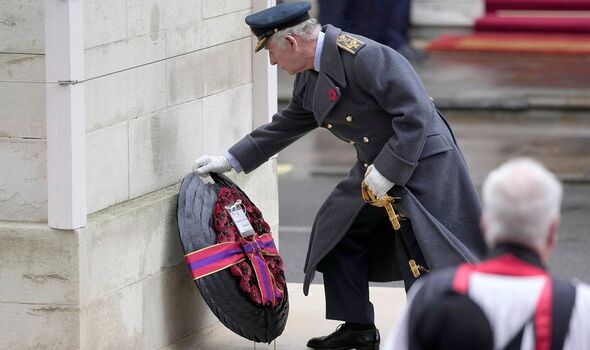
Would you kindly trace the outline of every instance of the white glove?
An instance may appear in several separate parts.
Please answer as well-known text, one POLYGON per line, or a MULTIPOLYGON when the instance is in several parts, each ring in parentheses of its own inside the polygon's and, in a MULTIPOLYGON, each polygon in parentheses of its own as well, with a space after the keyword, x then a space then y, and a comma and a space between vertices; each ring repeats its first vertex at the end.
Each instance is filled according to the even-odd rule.
POLYGON ((211 172, 218 173, 222 173, 233 169, 228 160, 225 156, 210 156, 206 155, 199 158, 194 162, 193 167, 193 172, 201 176, 207 176, 211 172))
POLYGON ((370 191, 374 193, 378 198, 387 194, 387 193, 394 185, 394 183, 390 181, 382 175, 379 172, 374 166, 375 165, 370 165, 367 169, 364 180, 368 187, 370 191))

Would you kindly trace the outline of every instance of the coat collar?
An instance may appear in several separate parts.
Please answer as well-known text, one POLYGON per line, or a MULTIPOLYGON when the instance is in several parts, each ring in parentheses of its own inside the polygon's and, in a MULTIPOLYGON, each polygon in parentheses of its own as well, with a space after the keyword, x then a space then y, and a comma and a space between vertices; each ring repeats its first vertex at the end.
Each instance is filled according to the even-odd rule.
POLYGON ((342 88, 346 87, 346 78, 343 64, 339 49, 336 42, 338 37, 342 32, 342 30, 333 26, 328 24, 321 29, 325 32, 325 36, 320 61, 320 73, 326 74, 328 76, 342 88))
POLYGON ((521 260, 545 270, 546 266, 542 262, 539 255, 531 249, 519 244, 513 243, 501 243, 489 253, 489 258, 492 258, 504 255, 510 253, 512 254, 521 260))

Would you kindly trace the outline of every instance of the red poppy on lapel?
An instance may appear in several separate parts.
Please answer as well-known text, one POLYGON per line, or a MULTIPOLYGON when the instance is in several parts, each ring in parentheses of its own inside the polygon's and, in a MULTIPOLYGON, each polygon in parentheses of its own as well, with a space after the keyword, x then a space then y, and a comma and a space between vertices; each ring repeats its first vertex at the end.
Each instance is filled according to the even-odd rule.
POLYGON ((329 91, 329 97, 331 101, 335 101, 337 98, 337 93, 336 88, 330 88, 329 91))

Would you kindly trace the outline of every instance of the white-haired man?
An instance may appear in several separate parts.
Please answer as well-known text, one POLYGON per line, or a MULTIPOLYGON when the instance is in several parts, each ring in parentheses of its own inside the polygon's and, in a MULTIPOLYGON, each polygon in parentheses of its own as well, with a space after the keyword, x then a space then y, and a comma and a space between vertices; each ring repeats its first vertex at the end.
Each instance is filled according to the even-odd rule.
POLYGON ((557 240, 562 188, 556 177, 533 159, 521 158, 509 161, 490 173, 483 186, 483 211, 481 226, 491 254, 483 261, 474 265, 464 264, 457 268, 438 270, 419 282, 412 291, 406 308, 387 344, 386 349, 554 349, 590 350, 590 286, 580 283, 575 284, 552 278, 546 270, 546 266, 557 240))
POLYGON ((246 16, 246 22, 258 39, 256 51, 266 48, 271 63, 296 76, 291 100, 286 108, 274 115, 272 121, 256 129, 230 148, 225 156, 203 156, 194 163, 197 174, 234 170, 249 172, 313 129, 323 126, 356 152, 357 159, 348 176, 339 183, 319 210, 312 230, 305 266, 304 291, 306 295, 316 270, 322 272, 326 297, 326 318, 346 321, 331 335, 311 339, 306 345, 315 349, 379 349, 380 337, 374 323, 374 310, 369 298, 369 281, 383 282, 403 279, 408 289, 419 275, 414 262, 422 268, 422 272, 467 261, 477 261, 485 252, 485 244, 479 232, 480 205, 465 162, 449 126, 436 108, 410 63, 394 50, 364 37, 344 32, 330 25, 322 27, 307 14, 312 5, 306 2, 289 2, 246 16), (393 206, 405 216, 399 231, 394 233, 385 209, 366 204, 361 193, 361 184, 363 180, 374 194, 380 197, 388 194, 399 198, 393 206))

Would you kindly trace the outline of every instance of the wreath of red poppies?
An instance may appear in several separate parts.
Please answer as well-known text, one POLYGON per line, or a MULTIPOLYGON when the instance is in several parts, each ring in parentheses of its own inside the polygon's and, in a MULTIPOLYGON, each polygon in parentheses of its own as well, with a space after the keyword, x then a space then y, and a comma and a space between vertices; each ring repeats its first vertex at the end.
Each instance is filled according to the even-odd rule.
MULTIPOLYGON (((247 197, 235 189, 222 186, 219 191, 217 200, 214 210, 214 229, 216 233, 216 243, 238 241, 242 238, 237 228, 233 222, 228 212, 225 208, 234 204, 237 200, 241 200, 246 210, 246 215, 256 234, 261 235, 266 233, 270 233, 270 226, 265 222, 259 209, 249 201, 247 197)), ((251 301, 258 304, 262 304, 262 300, 256 276, 253 272, 253 267, 249 261, 245 260, 230 267, 231 274, 236 276, 241 290, 246 293, 251 301)), ((284 265, 280 256, 264 256, 265 261, 278 286, 285 291, 286 284, 284 273, 284 265)), ((253 236, 249 236, 246 240, 251 240, 253 236)))

